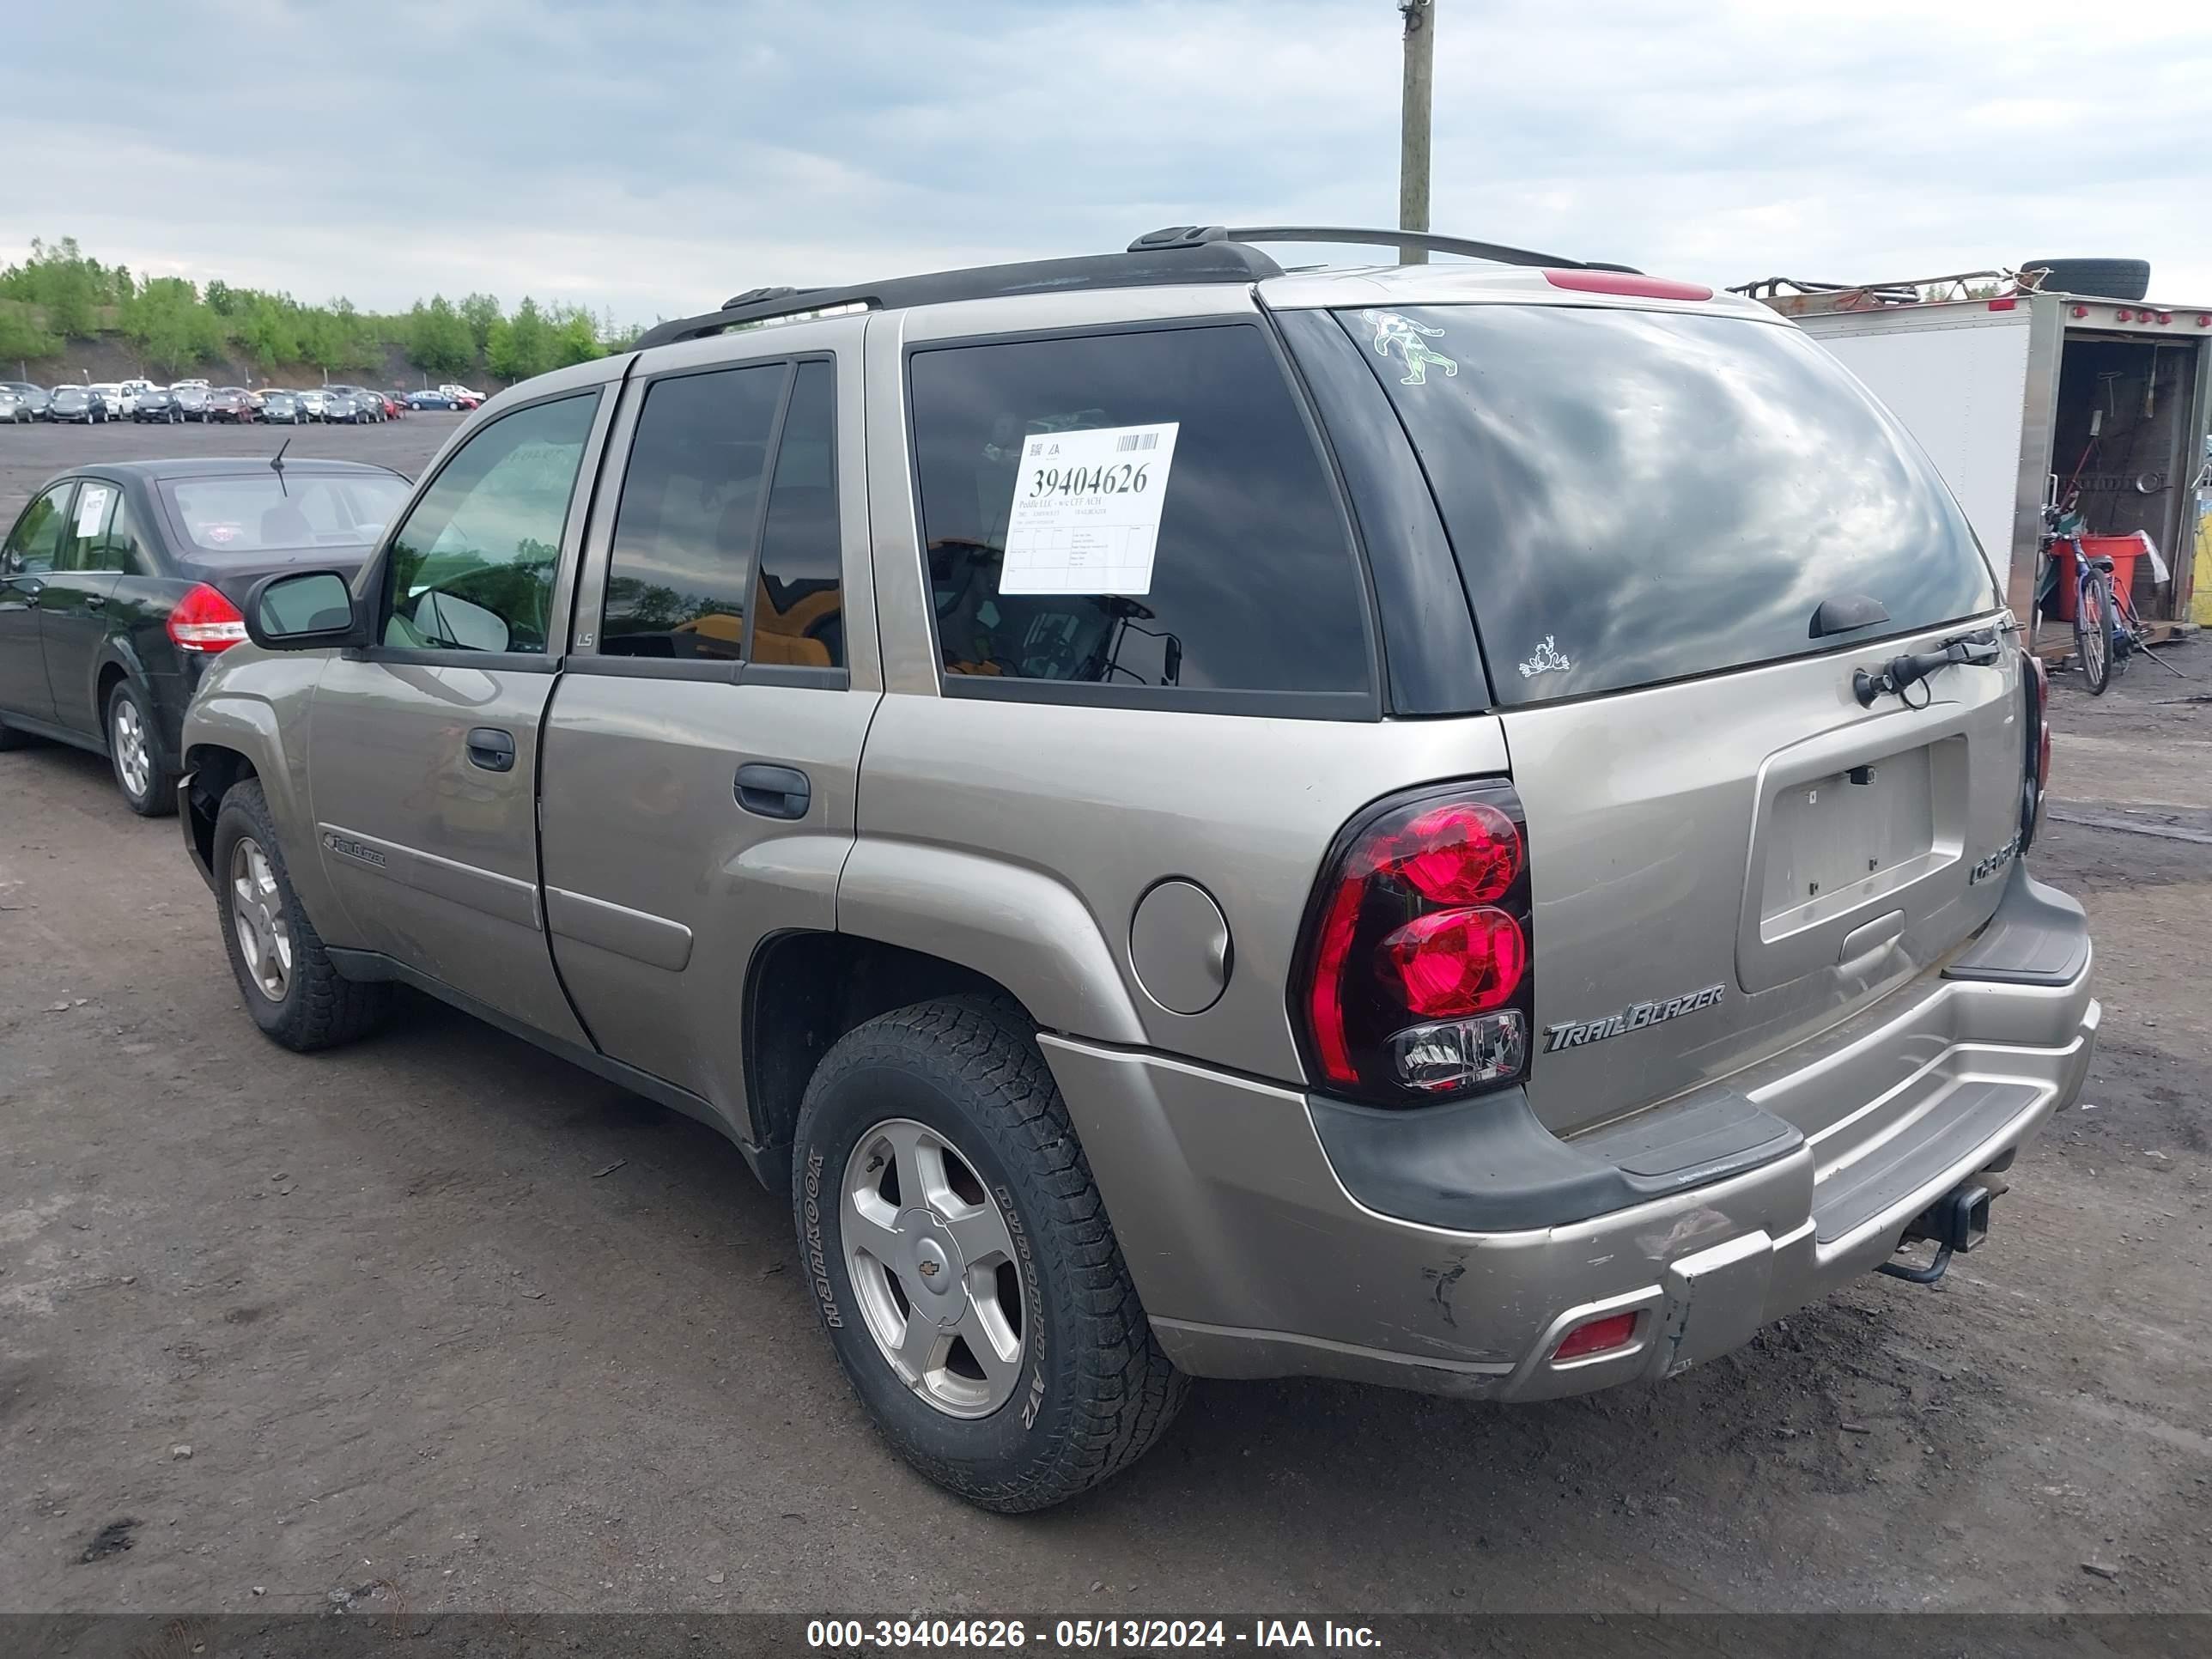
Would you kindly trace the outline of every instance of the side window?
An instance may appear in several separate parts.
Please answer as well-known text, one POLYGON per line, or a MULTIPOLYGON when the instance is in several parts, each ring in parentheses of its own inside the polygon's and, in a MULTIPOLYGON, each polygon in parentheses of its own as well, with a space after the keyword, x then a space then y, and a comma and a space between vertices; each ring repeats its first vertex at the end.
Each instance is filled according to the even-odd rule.
POLYGON ((830 668, 844 666, 841 586, 842 546, 835 474, 836 423, 834 364, 819 359, 799 364, 778 447, 753 599, 753 660, 764 664, 830 668))
POLYGON ((118 488, 112 483, 87 479, 81 485, 56 568, 78 572, 131 571, 140 568, 130 556, 132 542, 128 510, 118 488))
POLYGON ((742 653, 744 605, 762 511, 761 491, 776 414, 791 373, 786 362, 665 378, 649 386, 639 419, 617 507, 598 648, 607 655, 737 660, 742 653))
POLYGON ((1237 691, 1365 692, 1371 684, 1364 586, 1330 479, 1274 355, 1256 325, 1233 325, 931 349, 910 357, 910 401, 922 516, 942 660, 946 675, 1237 691))
POLYGON ((22 571, 36 574, 50 573, 55 568, 72 526, 67 515, 75 484, 74 480, 54 488, 36 499, 20 518, 5 543, 5 574, 22 571))
POLYGON ((542 653, 545 650, 562 541, 572 494, 600 395, 595 391, 515 411, 482 429, 449 461, 394 536, 389 568, 385 643, 393 647, 542 653))

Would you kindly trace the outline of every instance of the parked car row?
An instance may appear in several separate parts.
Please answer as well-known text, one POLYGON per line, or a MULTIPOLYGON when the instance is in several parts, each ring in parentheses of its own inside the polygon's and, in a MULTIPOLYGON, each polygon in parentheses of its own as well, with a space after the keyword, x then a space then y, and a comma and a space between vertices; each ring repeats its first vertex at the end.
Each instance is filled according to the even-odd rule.
POLYGON ((127 419, 136 423, 246 422, 365 424, 398 418, 416 409, 473 410, 485 395, 454 383, 408 392, 340 383, 312 389, 216 387, 200 379, 162 387, 144 380, 41 387, 28 382, 0 382, 0 424, 48 422, 99 424, 127 419))

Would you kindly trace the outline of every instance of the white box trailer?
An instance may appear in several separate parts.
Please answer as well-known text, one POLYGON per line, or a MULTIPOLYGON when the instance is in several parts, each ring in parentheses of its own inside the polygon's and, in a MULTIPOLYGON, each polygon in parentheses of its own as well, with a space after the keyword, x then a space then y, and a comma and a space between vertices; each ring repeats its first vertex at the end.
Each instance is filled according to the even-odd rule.
MULTIPOLYGON (((2137 560, 2133 599, 2144 619, 2189 620, 2198 557, 2197 496, 2212 403, 2212 305, 2188 307, 2034 290, 2009 272, 1984 271, 1962 276, 1844 287, 1772 279, 1741 289, 1799 323, 1884 401, 1920 441, 1948 483, 1999 572, 2014 613, 2029 618, 2047 489, 2074 490, 2094 534, 2148 532, 2172 574, 2170 583, 2157 584, 2148 561, 2137 560)), ((2212 608, 2212 580, 2203 580, 2197 606, 2212 608)))

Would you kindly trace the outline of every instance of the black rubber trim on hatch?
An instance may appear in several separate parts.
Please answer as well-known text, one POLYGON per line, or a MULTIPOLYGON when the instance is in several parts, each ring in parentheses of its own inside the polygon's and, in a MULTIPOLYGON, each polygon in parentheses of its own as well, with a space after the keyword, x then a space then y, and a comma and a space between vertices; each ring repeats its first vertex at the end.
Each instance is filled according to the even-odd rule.
POLYGON ((2011 984, 2057 986, 2072 983, 2087 969, 2092 951, 2083 906, 2065 893, 2032 878, 2022 860, 2015 860, 1996 910, 1977 939, 1943 971, 1949 979, 2011 984))

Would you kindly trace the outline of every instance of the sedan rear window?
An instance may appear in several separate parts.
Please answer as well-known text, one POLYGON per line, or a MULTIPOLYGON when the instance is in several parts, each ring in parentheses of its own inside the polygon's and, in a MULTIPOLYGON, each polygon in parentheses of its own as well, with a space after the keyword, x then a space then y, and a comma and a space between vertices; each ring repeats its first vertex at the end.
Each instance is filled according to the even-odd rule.
POLYGON ((1393 401, 1428 475, 1476 615, 1496 698, 1512 705, 1627 689, 1863 642, 1979 615, 1997 604, 1993 578, 1966 520, 1917 443, 1831 356, 1796 329, 1741 319, 1589 307, 1472 305, 1337 313, 1393 401), (1814 614, 1830 596, 1867 596, 1886 608, 1889 621, 1840 636, 1814 637, 1814 614))
POLYGON ((356 547, 373 543, 405 501, 410 486, 399 477, 304 475, 279 479, 273 471, 265 475, 168 480, 160 487, 173 517, 198 549, 216 554, 341 546, 356 547))

